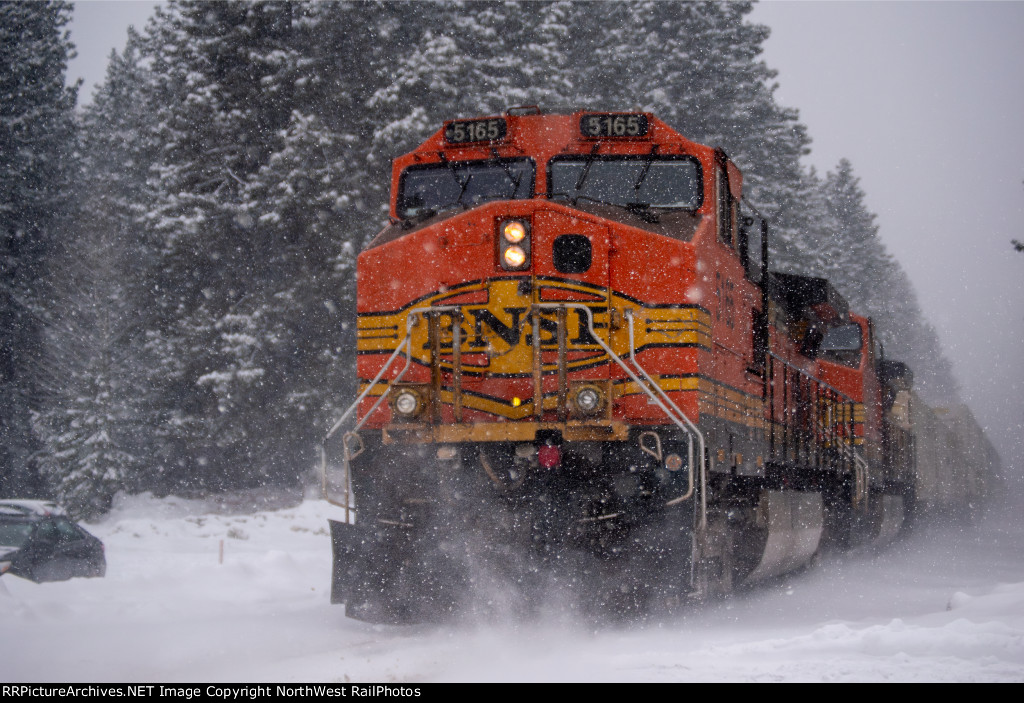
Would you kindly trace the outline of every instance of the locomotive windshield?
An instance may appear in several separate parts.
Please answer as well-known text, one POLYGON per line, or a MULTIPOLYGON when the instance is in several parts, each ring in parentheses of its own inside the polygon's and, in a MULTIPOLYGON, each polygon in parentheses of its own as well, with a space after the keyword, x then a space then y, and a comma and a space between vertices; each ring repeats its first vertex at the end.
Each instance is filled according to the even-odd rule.
POLYGON ((494 200, 526 199, 532 196, 534 187, 535 167, 532 160, 525 158, 451 162, 410 167, 401 174, 397 206, 397 215, 404 219, 438 212, 460 206, 467 207, 494 200))
POLYGON ((855 323, 830 328, 825 334, 818 348, 819 354, 822 358, 853 367, 859 366, 862 345, 861 327, 855 323))
POLYGON ((652 154, 631 156, 605 156, 561 157, 550 161, 550 193, 552 198, 567 198, 574 201, 580 198, 617 205, 693 209, 700 207, 703 195, 699 163, 691 157, 659 157, 652 154))

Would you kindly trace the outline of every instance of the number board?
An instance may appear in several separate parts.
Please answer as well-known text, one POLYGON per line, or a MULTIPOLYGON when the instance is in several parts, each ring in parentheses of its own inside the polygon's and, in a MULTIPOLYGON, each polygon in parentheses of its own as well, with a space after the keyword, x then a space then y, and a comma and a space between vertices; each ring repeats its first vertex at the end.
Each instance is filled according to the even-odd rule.
POLYGON ((444 134, 445 142, 452 144, 457 144, 479 142, 494 142, 505 138, 507 129, 506 120, 502 118, 483 119, 452 121, 446 125, 444 134))
POLYGON ((650 127, 646 115, 637 113, 592 113, 584 115, 580 118, 580 131, 582 136, 592 138, 633 138, 646 136, 650 127))

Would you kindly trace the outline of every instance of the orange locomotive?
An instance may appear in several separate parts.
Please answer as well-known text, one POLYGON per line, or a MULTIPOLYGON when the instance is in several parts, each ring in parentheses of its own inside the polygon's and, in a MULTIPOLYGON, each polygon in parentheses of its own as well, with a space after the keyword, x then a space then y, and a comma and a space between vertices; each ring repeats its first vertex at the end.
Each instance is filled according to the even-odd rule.
POLYGON ((879 365, 870 328, 824 280, 768 272, 767 224, 743 213, 742 175, 722 151, 693 143, 647 112, 547 114, 523 107, 497 117, 451 121, 414 151, 394 161, 390 221, 358 259, 358 399, 331 431, 325 444, 325 491, 346 509, 346 519, 331 522, 335 561, 332 595, 354 617, 374 621, 417 622, 473 605, 488 582, 517 602, 530 603, 548 589, 567 587, 582 606, 648 611, 786 572, 808 562, 819 550, 892 538, 902 519, 905 471, 885 467, 898 453, 886 450, 879 365))

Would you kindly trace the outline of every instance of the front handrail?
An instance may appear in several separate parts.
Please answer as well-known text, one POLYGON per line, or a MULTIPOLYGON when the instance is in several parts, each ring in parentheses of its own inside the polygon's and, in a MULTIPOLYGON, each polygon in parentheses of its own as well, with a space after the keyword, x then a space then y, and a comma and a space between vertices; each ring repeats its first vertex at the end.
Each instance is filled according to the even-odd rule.
POLYGON ((373 379, 331 427, 326 434, 320 446, 321 462, 321 491, 325 500, 346 510, 346 522, 351 508, 351 480, 349 466, 350 460, 362 452, 361 441, 359 450, 354 454, 350 454, 349 437, 358 437, 357 433, 386 398, 392 387, 402 379, 410 367, 412 359, 412 336, 414 327, 419 324, 420 316, 435 313, 461 311, 460 306, 448 305, 414 308, 408 312, 406 320, 406 334, 373 379), (343 448, 342 452, 345 489, 344 503, 333 500, 328 493, 326 443, 334 436, 363 400, 373 389, 396 360, 404 348, 405 352, 405 364, 396 376, 388 382, 380 396, 353 428, 342 436, 343 448))
MULTIPOLYGON (((689 499, 693 494, 694 490, 693 473, 694 460, 693 449, 693 437, 697 436, 700 459, 701 484, 702 488, 701 503, 702 526, 706 526, 706 482, 707 462, 704 436, 697 426, 686 416, 640 364, 636 359, 635 351, 634 318, 632 309, 627 309, 624 314, 629 323, 628 331, 629 337, 629 360, 643 376, 651 388, 655 389, 674 410, 687 426, 684 430, 689 437, 688 458, 688 465, 690 469, 690 481, 689 490, 683 495, 668 501, 667 505, 671 506, 689 499)), ((670 416, 678 426, 678 422, 670 416)))
POLYGON ((375 377, 331 427, 326 434, 320 445, 321 473, 321 494, 327 502, 345 509, 345 521, 350 522, 351 500, 351 480, 349 462, 354 455, 350 455, 349 446, 349 437, 355 434, 365 421, 379 405, 390 390, 390 386, 386 387, 384 392, 361 422, 357 423, 356 427, 343 435, 342 463, 344 474, 344 502, 335 501, 328 490, 327 443, 344 424, 349 417, 380 380, 397 358, 404 348, 406 352, 406 364, 397 377, 402 377, 411 363, 411 343, 412 329, 417 322, 411 314, 407 319, 407 328, 405 336, 386 361, 375 377))
MULTIPOLYGON (((702 499, 701 526, 706 527, 706 507, 705 496, 706 476, 704 456, 704 437, 696 427, 658 385, 634 359, 633 363, 644 377, 646 382, 629 367, 596 332, 593 322, 593 313, 586 304, 571 302, 559 302, 557 303, 534 303, 533 309, 572 309, 584 311, 587 327, 592 339, 596 341, 603 350, 665 414, 676 426, 689 436, 697 435, 701 457, 701 477, 702 499)), ((693 494, 694 484, 691 473, 690 488, 686 495, 670 500, 669 504, 673 505, 687 499, 693 494)), ((690 470, 694 466, 691 442, 690 470)))
POLYGON ((326 435, 325 440, 329 439, 337 431, 365 397, 369 394, 390 367, 404 347, 406 351, 406 364, 396 377, 390 381, 376 402, 351 431, 358 431, 377 408, 387 395, 393 385, 401 380, 411 364, 412 357, 411 350, 412 329, 419 323, 419 316, 439 312, 453 312, 461 310, 460 306, 452 305, 441 306, 421 307, 410 310, 407 316, 405 336, 368 386, 356 399, 333 425, 326 435))

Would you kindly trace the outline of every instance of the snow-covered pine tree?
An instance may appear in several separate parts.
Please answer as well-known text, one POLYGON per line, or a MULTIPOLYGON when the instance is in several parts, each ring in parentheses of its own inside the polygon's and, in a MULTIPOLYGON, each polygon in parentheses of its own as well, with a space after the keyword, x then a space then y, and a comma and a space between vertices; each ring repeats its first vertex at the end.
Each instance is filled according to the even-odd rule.
POLYGON ((273 424, 273 399, 265 395, 267 348, 276 342, 264 325, 266 309, 278 291, 266 275, 269 254, 279 244, 269 232, 254 231, 255 218, 247 196, 253 180, 280 146, 291 116, 296 63, 292 45, 292 4, 285 2, 174 2, 157 14, 149 29, 147 54, 152 63, 155 134, 164 149, 152 175, 157 199, 143 220, 162 240, 161 262, 156 282, 163 293, 160 327, 151 331, 152 349, 161 361, 165 410, 169 417, 164 446, 172 481, 199 487, 251 484, 268 478, 264 444, 289 431, 273 424))
POLYGON ((693 141, 723 148, 744 172, 745 191, 775 223, 775 242, 790 245, 798 221, 790 213, 799 210, 797 205, 803 171, 799 160, 807 151, 810 140, 796 110, 780 107, 774 97, 776 73, 759 58, 769 28, 745 21, 753 3, 687 2, 580 3, 573 6, 570 66, 575 70, 578 99, 610 109, 649 109, 693 141))
POLYGON ((379 165, 389 164, 391 159, 415 147, 447 119, 499 113, 513 106, 537 105, 543 108, 563 107, 575 99, 572 72, 567 70, 570 48, 574 44, 569 25, 575 4, 566 2, 503 2, 460 1, 416 3, 411 7, 414 17, 400 16, 386 74, 388 79, 366 102, 374 117, 373 143, 379 165))
POLYGON ((822 184, 824 210, 818 223, 818 236, 814 243, 817 255, 823 267, 819 274, 834 282, 852 302, 864 305, 874 298, 873 291, 882 268, 891 258, 879 240, 876 217, 866 206, 864 194, 848 160, 842 158, 834 171, 828 173, 822 184))
MULTIPOLYGON (((107 511, 116 492, 130 486, 134 478, 133 471, 138 464, 138 457, 123 449, 131 446, 139 425, 132 423, 130 390, 121 384, 114 366, 125 359, 112 359, 94 354, 87 341, 99 341, 102 334, 116 327, 107 309, 97 321, 103 326, 90 331, 91 339, 61 350, 60 358, 55 360, 54 370, 68 384, 57 393, 45 396, 48 408, 35 417, 35 426, 45 443, 39 461, 49 488, 48 493, 66 507, 71 514, 80 518, 92 518, 107 511)), ((74 324, 76 330, 84 329, 82 325, 74 324)))
POLYGON ((842 159, 820 184, 820 197, 809 201, 814 206, 815 217, 805 250, 810 254, 804 259, 811 264, 807 273, 828 278, 849 301, 853 309, 872 318, 887 356, 908 363, 914 371, 918 388, 931 401, 944 403, 959 396, 958 386, 934 330, 924 317, 912 285, 904 270, 891 255, 880 237, 875 214, 870 211, 852 164, 846 159, 842 159))
MULTIPOLYGON (((439 10, 433 3, 376 2, 372 3, 317 3, 305 6, 296 23, 296 42, 301 48, 302 76, 297 87, 297 107, 307 119, 306 128, 332 135, 328 143, 316 148, 331 170, 332 188, 337 188, 339 197, 331 207, 344 237, 359 246, 375 233, 386 218, 390 160, 398 152, 399 145, 385 145, 379 154, 374 144, 374 136, 389 119, 371 102, 376 94, 394 81, 400 55, 418 42, 428 15, 439 10)), ((405 114, 415 112, 418 106, 408 101, 404 106, 405 114)), ((345 268, 355 263, 350 261, 340 264, 345 268)))
POLYGON ((65 27, 70 19, 71 5, 61 1, 0 3, 0 495, 33 495, 43 490, 30 458, 36 446, 31 431, 30 414, 38 403, 38 374, 43 353, 44 275, 47 258, 66 221, 75 150, 74 109, 78 86, 65 87, 66 66, 74 50, 65 27))
POLYGON ((40 458, 53 494, 76 515, 88 518, 106 510, 118 489, 155 489, 150 471, 154 465, 150 432, 160 423, 149 411, 145 335, 153 300, 149 277, 155 256, 154 243, 138 223, 138 209, 147 197, 146 179, 157 148, 147 137, 149 125, 144 103, 139 100, 148 75, 139 62, 140 37, 131 29, 124 54, 111 56, 106 79, 81 117, 81 173, 77 185, 77 223, 51 257, 49 272, 52 280, 46 339, 48 354, 45 403, 34 424, 43 442, 40 458))
POLYGON ((824 183, 815 168, 811 167, 802 173, 798 185, 793 191, 790 201, 794 206, 788 210, 788 228, 777 236, 773 230, 771 241, 771 269, 810 276, 824 277, 829 269, 829 263, 834 255, 831 248, 835 244, 826 233, 830 230, 826 224, 829 220, 829 211, 826 203, 824 183))

